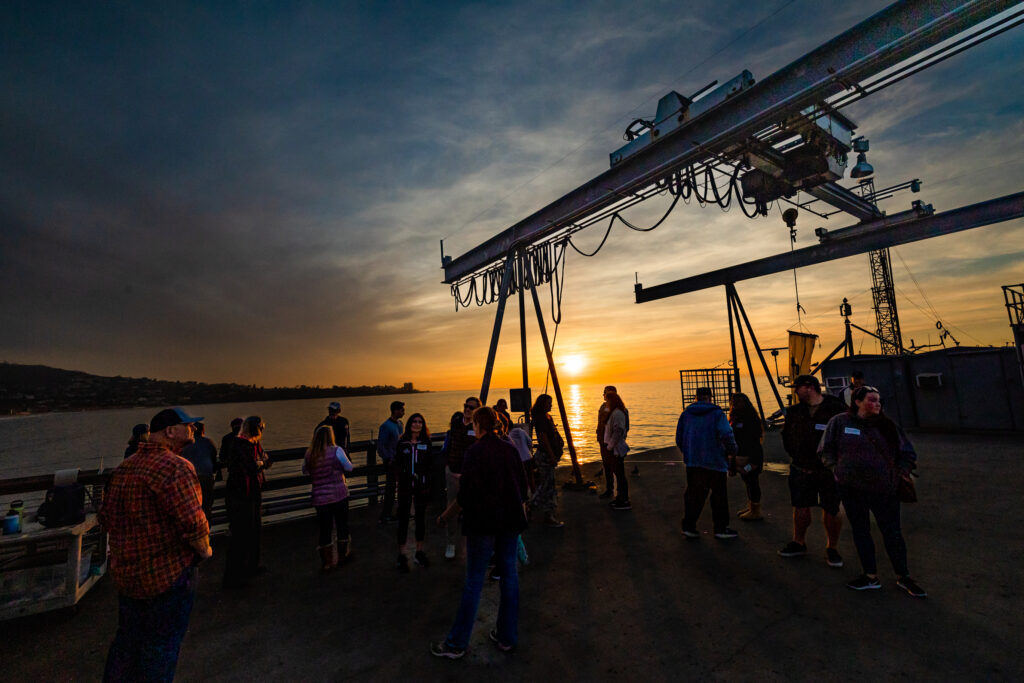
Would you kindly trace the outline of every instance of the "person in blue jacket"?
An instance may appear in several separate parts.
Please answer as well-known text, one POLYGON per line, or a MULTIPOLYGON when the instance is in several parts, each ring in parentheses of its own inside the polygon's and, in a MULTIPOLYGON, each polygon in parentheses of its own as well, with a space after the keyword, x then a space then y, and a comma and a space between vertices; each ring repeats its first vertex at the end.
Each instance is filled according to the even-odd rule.
POLYGON ((681 523, 683 535, 689 538, 700 538, 695 526, 710 493, 715 538, 722 539, 735 538, 739 534, 728 527, 729 515, 727 495, 727 475, 729 468, 729 457, 735 455, 737 447, 733 431, 723 410, 712 402, 712 391, 705 386, 696 390, 696 401, 685 409, 678 421, 676 433, 676 444, 682 453, 686 469, 687 486, 684 495, 685 513, 681 523))

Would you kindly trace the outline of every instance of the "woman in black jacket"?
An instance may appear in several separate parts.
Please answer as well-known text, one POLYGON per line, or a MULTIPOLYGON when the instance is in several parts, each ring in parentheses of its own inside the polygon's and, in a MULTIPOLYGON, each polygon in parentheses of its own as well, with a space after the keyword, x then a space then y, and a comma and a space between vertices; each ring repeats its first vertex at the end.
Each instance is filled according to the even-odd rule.
POLYGON ((224 588, 239 588, 260 571, 260 547, 262 488, 264 481, 263 470, 270 466, 270 460, 261 444, 265 425, 259 416, 250 416, 244 421, 240 432, 231 444, 227 456, 228 477, 225 489, 225 499, 230 531, 225 563, 224 588))
POLYGON ((754 521, 763 519, 761 512, 761 490, 758 477, 763 470, 763 449, 762 445, 763 431, 760 417, 747 396, 742 393, 734 393, 730 399, 729 421, 737 443, 737 454, 730 468, 739 473, 746 487, 748 506, 737 513, 738 518, 745 521, 754 521))
POLYGON ((819 446, 823 464, 830 469, 837 482, 863 571, 862 575, 850 581, 848 587, 857 591, 881 589, 869 514, 873 514, 890 560, 897 575, 897 585, 913 597, 924 598, 927 594, 909 575, 906 544, 901 529, 901 510, 899 493, 902 483, 911 487, 911 471, 916 467, 916 452, 902 429, 882 412, 880 395, 875 387, 861 386, 852 393, 850 411, 834 416, 828 423, 819 446))
POLYGON ((414 508, 416 549, 413 562, 424 569, 430 565, 424 550, 425 526, 425 511, 430 498, 430 478, 432 455, 430 434, 422 414, 414 413, 409 419, 396 447, 395 464, 397 471, 398 528, 397 535, 398 548, 397 569, 403 573, 409 573, 409 566, 406 551, 410 510, 414 508))

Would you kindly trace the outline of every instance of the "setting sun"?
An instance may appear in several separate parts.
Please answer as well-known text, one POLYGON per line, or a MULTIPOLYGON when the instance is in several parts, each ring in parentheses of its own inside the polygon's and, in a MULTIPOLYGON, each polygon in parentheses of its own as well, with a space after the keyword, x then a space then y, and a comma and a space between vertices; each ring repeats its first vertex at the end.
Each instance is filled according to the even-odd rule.
POLYGON ((587 361, 586 357, 580 354, 571 354, 563 357, 560 363, 566 373, 573 376, 577 376, 587 368, 587 361))

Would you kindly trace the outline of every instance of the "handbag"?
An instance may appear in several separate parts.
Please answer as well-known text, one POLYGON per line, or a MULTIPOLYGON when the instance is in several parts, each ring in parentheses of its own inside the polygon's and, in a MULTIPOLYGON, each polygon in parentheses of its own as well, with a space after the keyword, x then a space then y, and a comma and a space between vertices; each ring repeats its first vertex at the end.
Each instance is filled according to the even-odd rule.
POLYGON ((918 501, 916 488, 912 480, 900 476, 898 480, 896 493, 899 501, 905 503, 913 503, 918 501))

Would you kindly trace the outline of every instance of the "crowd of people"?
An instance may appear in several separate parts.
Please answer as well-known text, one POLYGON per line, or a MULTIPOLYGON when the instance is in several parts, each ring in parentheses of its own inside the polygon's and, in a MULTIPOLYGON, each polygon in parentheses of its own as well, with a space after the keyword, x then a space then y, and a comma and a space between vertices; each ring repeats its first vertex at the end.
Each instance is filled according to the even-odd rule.
MULTIPOLYGON (((234 419, 219 448, 206 436, 202 421, 175 407, 161 411, 148 424, 135 426, 124 463, 114 470, 106 489, 99 519, 110 535, 110 569, 120 594, 119 628, 108 654, 106 680, 172 677, 194 596, 196 565, 211 555, 209 536, 213 484, 226 473, 225 500, 229 528, 223 588, 240 588, 262 572, 260 538, 263 484, 272 460, 261 445, 265 424, 259 416, 234 419)), ((459 659, 467 649, 488 567, 500 586, 499 613, 490 638, 501 651, 514 650, 518 641, 518 563, 528 559, 521 534, 533 517, 549 528, 561 528, 555 474, 565 443, 551 415, 552 397, 541 393, 523 423, 513 422, 503 398, 491 409, 472 396, 451 417, 439 454, 424 416, 414 412, 404 424, 405 403, 393 401, 375 445, 385 471, 379 524, 396 523, 396 571, 410 573, 409 525, 414 524, 413 564, 424 569, 431 564, 425 545, 428 506, 437 502, 436 524, 444 530, 446 561, 463 554, 466 568, 462 594, 451 630, 430 648, 435 656, 459 659)), ((820 382, 813 375, 800 375, 792 383, 798 401, 787 409, 782 444, 792 460, 788 479, 793 515, 793 538, 778 554, 787 559, 806 555, 812 507, 821 507, 826 537, 825 560, 830 567, 844 566, 837 546, 841 529, 840 505, 846 510, 863 573, 847 584, 856 591, 880 588, 869 516, 874 515, 900 587, 916 598, 927 595, 909 575, 906 544, 900 529, 900 501, 912 499, 915 453, 903 430, 882 412, 880 393, 855 374, 842 399, 822 393, 820 382)), ((709 496, 715 538, 726 540, 740 535, 730 527, 726 477, 738 475, 744 481, 747 503, 737 516, 744 522, 762 521, 759 477, 764 468, 764 421, 744 393, 731 395, 727 412, 714 403, 711 389, 701 387, 680 416, 675 437, 687 470, 681 529, 686 539, 699 539, 697 524, 709 496)), ((349 523, 350 426, 335 401, 315 428, 301 468, 310 477, 321 572, 333 571, 353 557, 349 523)), ((600 494, 614 511, 632 510, 624 462, 628 452, 629 412, 615 386, 606 386, 597 419, 596 437, 600 450, 605 490, 600 494)))

